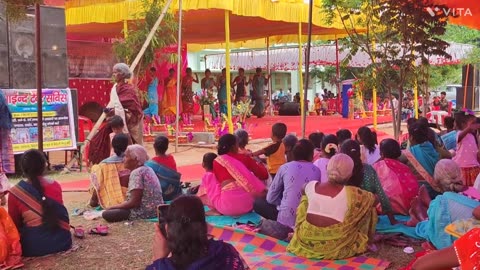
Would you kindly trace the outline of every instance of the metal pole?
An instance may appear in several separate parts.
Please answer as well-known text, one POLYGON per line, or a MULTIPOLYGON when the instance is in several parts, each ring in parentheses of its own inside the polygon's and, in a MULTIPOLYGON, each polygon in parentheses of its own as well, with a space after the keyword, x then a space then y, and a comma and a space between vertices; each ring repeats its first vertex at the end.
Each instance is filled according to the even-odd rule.
POLYGON ((36 60, 36 77, 37 99, 37 116, 38 138, 38 150, 43 152, 43 111, 42 104, 43 106, 42 83, 42 69, 41 46, 41 17, 40 4, 36 3, 35 6, 35 38, 36 60))
POLYGON ((179 14, 178 21, 179 19, 178 28, 177 53, 177 84, 176 107, 176 123, 175 132, 175 152, 178 152, 178 143, 179 121, 180 117, 179 114, 180 98, 181 76, 182 53, 182 14, 183 16, 182 7, 182 0, 179 0, 179 11, 178 16, 179 14))
MULTIPOLYGON (((298 58, 299 56, 298 63, 298 87, 300 98, 301 96, 300 101, 301 115, 303 115, 305 111, 305 101, 303 97, 304 97, 303 88, 303 82, 302 65, 303 67, 302 60, 302 24, 300 21, 298 24, 298 58)), ((305 125, 303 117, 301 117, 301 124, 302 130, 305 125)))
POLYGON ((267 86, 269 99, 270 109, 270 115, 273 115, 273 111, 272 96, 272 84, 270 66, 270 52, 269 48, 270 46, 269 41, 269 37, 266 38, 267 54, 267 72, 268 76, 270 79, 267 86))
POLYGON ((227 103, 227 121, 229 129, 229 133, 233 134, 234 130, 233 124, 232 121, 232 108, 231 91, 230 64, 230 17, 229 19, 230 12, 229 10, 225 10, 225 41, 226 47, 225 51, 226 59, 226 81, 227 103))
MULTIPOLYGON (((313 0, 309 0, 309 8, 308 29, 308 35, 307 48, 305 54, 305 87, 303 99, 304 99, 304 104, 309 104, 307 103, 308 99, 307 98, 309 82, 309 75, 310 77, 309 70, 310 55, 311 47, 312 23, 312 18, 313 0)), ((303 112, 302 119, 303 117, 302 125, 303 123, 302 130, 302 137, 306 139, 306 110, 304 110, 303 112)))

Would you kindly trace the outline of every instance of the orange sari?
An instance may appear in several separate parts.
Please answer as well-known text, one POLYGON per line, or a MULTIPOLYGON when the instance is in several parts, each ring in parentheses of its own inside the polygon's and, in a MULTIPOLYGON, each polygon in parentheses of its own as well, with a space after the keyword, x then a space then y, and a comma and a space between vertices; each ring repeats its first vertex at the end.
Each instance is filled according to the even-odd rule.
POLYGON ((176 79, 172 78, 168 78, 165 87, 165 89, 162 102, 162 107, 164 115, 175 115, 176 113, 176 91, 177 91, 176 87, 177 83, 176 79))
POLYGON ((23 265, 21 262, 22 251, 20 241, 20 236, 18 231, 15 225, 5 209, 0 206, 0 268, 18 267, 23 265))

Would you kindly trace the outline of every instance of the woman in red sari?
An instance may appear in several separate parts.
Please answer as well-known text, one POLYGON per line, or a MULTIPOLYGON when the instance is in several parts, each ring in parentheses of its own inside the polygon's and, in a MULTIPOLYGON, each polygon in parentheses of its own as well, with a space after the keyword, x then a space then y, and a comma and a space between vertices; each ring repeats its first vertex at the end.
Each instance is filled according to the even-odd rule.
POLYGON ((137 94, 133 85, 127 82, 133 76, 127 64, 119 63, 113 67, 113 79, 115 80, 115 84, 112 89, 110 95, 110 101, 107 106, 107 108, 109 115, 117 115, 121 116, 126 124, 127 130, 123 131, 126 133, 128 132, 132 137, 135 144, 143 144, 143 112, 137 94))
POLYGON ((195 73, 195 80, 193 77, 191 68, 187 68, 186 71, 187 74, 183 77, 181 82, 182 90, 182 100, 183 110, 182 117, 185 125, 191 125, 191 117, 194 112, 194 93, 192 87, 193 82, 197 83, 199 82, 197 73, 196 75, 195 73))

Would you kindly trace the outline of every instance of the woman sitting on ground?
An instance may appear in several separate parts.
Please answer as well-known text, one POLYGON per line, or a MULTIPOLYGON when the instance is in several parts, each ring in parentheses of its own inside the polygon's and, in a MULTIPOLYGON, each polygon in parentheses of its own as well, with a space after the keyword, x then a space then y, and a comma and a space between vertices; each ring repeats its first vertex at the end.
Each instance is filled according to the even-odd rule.
POLYGON ((377 217, 374 207, 375 198, 373 194, 362 190, 356 187, 346 185, 352 174, 354 163, 350 157, 344 154, 336 154, 330 161, 327 167, 328 181, 324 183, 312 181, 305 186, 305 193, 297 210, 295 230, 293 237, 286 250, 298 256, 314 259, 336 260, 352 257, 367 251, 369 240, 374 236, 377 217))
POLYGON ((23 267, 22 260, 22 250, 20 242, 20 236, 18 230, 5 209, 2 207, 0 207, 0 237, 3 241, 0 241, 0 264, 2 267, 2 269, 17 269, 23 267))
POLYGON ((155 157, 145 163, 145 165, 153 169, 157 176, 160 182, 162 189, 162 196, 165 201, 170 201, 182 194, 181 181, 180 183, 181 174, 177 172, 177 168, 175 160, 173 155, 167 155, 166 153, 169 145, 169 141, 167 137, 163 136, 159 136, 155 138, 154 147, 156 155, 155 157))
POLYGON ((364 126, 359 128, 356 135, 356 139, 361 145, 361 156, 362 162, 371 165, 380 159, 380 152, 379 148, 377 144, 377 140, 376 133, 372 132, 368 127, 364 126))
POLYGON ((321 173, 321 178, 315 180, 320 180, 322 183, 328 181, 327 172, 327 166, 331 157, 333 157, 338 151, 338 141, 337 136, 329 134, 331 135, 326 135, 323 139, 321 145, 321 155, 319 159, 314 163, 319 169, 321 173))
POLYGON ((213 205, 217 211, 224 215, 240 216, 253 210, 254 197, 265 196, 265 184, 260 180, 265 180, 269 177, 265 166, 256 162, 249 156, 238 153, 238 146, 235 135, 227 134, 221 137, 218 143, 218 156, 213 160, 213 164, 210 176, 202 180, 202 186, 204 186, 206 194, 211 205, 213 205))
POLYGON ((294 161, 288 162, 280 167, 268 191, 266 198, 260 198, 256 199, 254 207, 255 212, 265 218, 261 225, 260 233, 282 240, 287 239, 289 233, 293 232, 295 224, 296 212, 301 199, 303 186, 311 181, 319 180, 321 176, 320 170, 312 163, 314 146, 310 141, 304 139, 299 141, 293 150, 294 161))
POLYGON ((249 140, 249 135, 246 130, 240 129, 235 132, 235 135, 237 139, 239 147, 238 153, 240 154, 244 154, 249 155, 253 152, 248 149, 246 149, 247 144, 248 146, 249 140))
POLYGON ((63 204, 61 185, 57 182, 43 177, 46 169, 47 162, 44 153, 37 150, 29 150, 23 154, 20 162, 23 173, 27 179, 22 180, 9 191, 8 206, 9 214, 17 227, 20 233, 23 256, 29 257, 36 256, 42 256, 68 250, 71 248, 72 240, 70 231, 69 218, 67 210, 63 204))
POLYGON ((394 217, 392 207, 389 199, 386 195, 380 182, 378 176, 373 167, 368 164, 363 164, 361 158, 360 150, 360 146, 358 142, 352 140, 348 140, 343 143, 341 148, 341 152, 351 157, 355 164, 352 175, 348 182, 348 185, 354 186, 370 192, 377 196, 380 203, 381 209, 381 213, 386 214, 390 220, 391 224, 396 224, 397 222, 394 217))
POLYGON ((146 219, 157 217, 156 206, 159 204, 163 203, 162 190, 156 174, 151 168, 146 166, 145 163, 149 158, 145 148, 139 144, 134 144, 127 147, 124 164, 125 168, 131 170, 126 201, 120 204, 108 208, 102 213, 102 217, 109 222, 116 222, 125 220, 146 219))
POLYGON ((313 144, 315 148, 314 151, 313 162, 317 161, 322 155, 322 149, 321 145, 324 137, 325 137, 324 133, 320 132, 314 132, 309 135, 309 141, 313 144))
POLYGON ((104 209, 121 203, 125 201, 126 194, 128 186, 130 171, 124 167, 124 160, 125 152, 129 144, 129 135, 127 134, 121 133, 114 136, 112 140, 112 145, 115 155, 105 159, 100 164, 92 166, 90 180, 93 187, 93 193, 89 203, 91 207, 96 207, 99 205, 104 209))
POLYGON ((220 240, 214 240, 209 237, 204 208, 200 199, 195 196, 182 196, 175 199, 170 206, 166 217, 165 231, 166 235, 163 235, 160 223, 155 224, 155 233, 153 246, 154 260, 153 264, 147 267, 147 270, 185 270, 208 269, 218 269, 241 270, 245 269, 244 265, 240 256, 233 246, 220 240))
POLYGON ((298 138, 294 135, 292 134, 288 134, 283 138, 282 143, 284 144, 285 148, 285 153, 287 162, 293 161, 294 159, 293 155, 293 151, 292 151, 294 147, 297 143, 298 142, 298 138))
POLYGON ((441 157, 428 138, 429 128, 423 124, 417 121, 409 127, 409 136, 410 146, 408 149, 404 150, 400 160, 408 166, 419 182, 420 185, 426 186, 431 198, 434 198, 436 193, 439 192, 438 188, 433 183, 433 177, 435 166, 441 157))
POLYGON ((425 188, 420 189, 419 196, 412 201, 412 207, 410 212, 411 220, 406 224, 409 226, 415 226, 417 234, 432 243, 438 249, 444 248, 453 244, 454 238, 445 232, 445 227, 455 221, 458 220, 471 218, 471 214, 474 209, 480 205, 480 194, 473 188, 466 190, 461 177, 461 171, 459 167, 454 161, 447 159, 443 159, 438 162, 435 168, 434 180, 440 190, 444 192, 433 200, 431 200, 425 188))
POLYGON ((394 214, 409 215, 412 199, 418 194, 419 186, 415 176, 410 170, 409 167, 398 160, 401 155, 401 151, 399 143, 393 139, 385 139, 380 144, 380 148, 381 160, 373 164, 373 167, 376 171, 382 187, 390 201, 394 214))

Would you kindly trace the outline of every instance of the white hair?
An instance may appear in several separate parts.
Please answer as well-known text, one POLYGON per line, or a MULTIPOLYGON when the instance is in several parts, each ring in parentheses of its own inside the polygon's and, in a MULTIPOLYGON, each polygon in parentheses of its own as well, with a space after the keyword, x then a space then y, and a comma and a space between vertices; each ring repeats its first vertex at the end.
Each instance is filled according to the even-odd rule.
POLYGON ((125 152, 126 155, 129 155, 137 160, 139 166, 141 166, 145 164, 145 162, 149 160, 149 155, 148 157, 147 150, 141 145, 137 144, 133 144, 128 146, 125 152))
POLYGON ((132 75, 132 73, 128 65, 124 63, 118 63, 114 65, 113 69, 115 72, 115 70, 119 71, 120 75, 121 73, 125 79, 130 79, 132 75))

